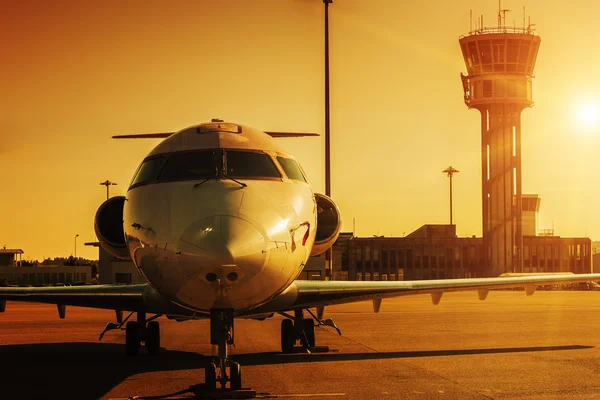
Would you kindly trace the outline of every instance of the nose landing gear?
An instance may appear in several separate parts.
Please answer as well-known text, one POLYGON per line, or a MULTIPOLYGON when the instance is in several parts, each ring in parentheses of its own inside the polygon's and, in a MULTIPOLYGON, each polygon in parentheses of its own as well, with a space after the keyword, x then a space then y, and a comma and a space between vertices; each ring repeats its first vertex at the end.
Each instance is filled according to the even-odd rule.
POLYGON ((205 368, 205 390, 210 392, 218 390, 219 397, 224 398, 227 392, 226 386, 229 381, 229 392, 243 390, 249 397, 254 397, 255 392, 251 390, 242 388, 242 376, 240 364, 228 358, 227 345, 234 345, 234 338, 233 309, 210 309, 210 336, 211 344, 218 346, 218 356, 213 359, 205 368), (218 383, 221 388, 216 388, 218 383))

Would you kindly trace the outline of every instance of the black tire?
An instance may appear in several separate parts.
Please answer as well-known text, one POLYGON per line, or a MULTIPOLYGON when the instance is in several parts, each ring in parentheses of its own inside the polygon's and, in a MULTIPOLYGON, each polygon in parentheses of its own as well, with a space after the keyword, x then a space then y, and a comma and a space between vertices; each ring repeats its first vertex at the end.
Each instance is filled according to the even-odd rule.
POLYGON ((230 365, 230 388, 233 390, 241 390, 242 386, 242 379, 241 368, 240 364, 236 362, 232 362, 230 365))
POLYGON ((211 390, 215 390, 216 388, 217 377, 216 376, 216 370, 217 368, 215 363, 211 361, 205 368, 205 385, 207 389, 211 390))
POLYGON ((147 324, 147 326, 145 346, 150 356, 158 356, 160 352, 160 329, 158 321, 152 321, 147 324))
POLYGON ((303 320, 303 327, 304 333, 306 337, 307 342, 307 346, 310 348, 314 348, 315 346, 315 328, 314 323, 312 318, 306 318, 304 319, 303 320))
POLYGON ((131 321, 126 324, 126 352, 127 356, 135 356, 138 354, 138 350, 140 346, 140 340, 138 326, 137 322, 131 321))
POLYGON ((283 319, 281 325, 281 347, 283 353, 292 353, 294 346, 296 342, 296 335, 292 319, 283 319))

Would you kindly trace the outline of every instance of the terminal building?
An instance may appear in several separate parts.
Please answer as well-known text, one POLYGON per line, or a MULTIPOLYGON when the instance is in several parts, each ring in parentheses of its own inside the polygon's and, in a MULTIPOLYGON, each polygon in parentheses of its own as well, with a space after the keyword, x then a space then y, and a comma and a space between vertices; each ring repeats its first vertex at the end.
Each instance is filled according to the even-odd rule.
POLYGON ((68 285, 77 283, 90 282, 92 273, 92 266, 37 265, 30 265, 22 260, 23 250, 19 249, 8 249, 4 248, 0 250, 0 284, 27 286, 38 286, 62 284, 68 285))

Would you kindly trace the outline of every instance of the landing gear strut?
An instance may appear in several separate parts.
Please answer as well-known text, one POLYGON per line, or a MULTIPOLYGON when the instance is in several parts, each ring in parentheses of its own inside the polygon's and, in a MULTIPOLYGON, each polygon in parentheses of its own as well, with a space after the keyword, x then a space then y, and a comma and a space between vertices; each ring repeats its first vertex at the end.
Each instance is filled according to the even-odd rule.
POLYGON ((137 312, 137 321, 129 321, 126 325, 126 354, 129 356, 134 356, 138 354, 138 351, 143 341, 149 356, 157 356, 160 351, 160 332, 159 323, 153 320, 161 315, 157 315, 147 320, 146 319, 146 312, 137 312))
POLYGON ((213 390, 217 388, 217 383, 219 383, 221 389, 225 389, 228 381, 230 383, 229 387, 233 390, 238 390, 242 389, 242 377, 240 364, 230 359, 227 352, 227 345, 234 344, 234 340, 233 309, 210 309, 210 328, 211 344, 218 346, 218 355, 205 369, 205 385, 209 390, 213 390), (229 375, 226 373, 229 368, 229 375))

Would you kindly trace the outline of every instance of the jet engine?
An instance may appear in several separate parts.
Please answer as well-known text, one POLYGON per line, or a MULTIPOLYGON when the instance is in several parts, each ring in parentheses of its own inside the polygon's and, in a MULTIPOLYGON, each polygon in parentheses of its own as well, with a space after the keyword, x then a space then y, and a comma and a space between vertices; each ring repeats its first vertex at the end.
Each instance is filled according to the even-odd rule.
POLYGON ((310 255, 314 256, 322 254, 332 246, 338 237, 341 229, 341 214, 339 208, 330 197, 322 194, 315 194, 317 209, 317 230, 314 244, 310 255))
POLYGON ((94 221, 94 230, 102 247, 109 253, 114 256, 121 259, 130 259, 128 248, 126 244, 123 226, 123 209, 125 200, 125 196, 117 196, 106 200, 97 210, 94 221))

